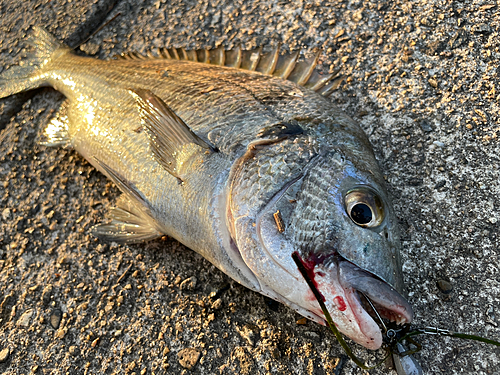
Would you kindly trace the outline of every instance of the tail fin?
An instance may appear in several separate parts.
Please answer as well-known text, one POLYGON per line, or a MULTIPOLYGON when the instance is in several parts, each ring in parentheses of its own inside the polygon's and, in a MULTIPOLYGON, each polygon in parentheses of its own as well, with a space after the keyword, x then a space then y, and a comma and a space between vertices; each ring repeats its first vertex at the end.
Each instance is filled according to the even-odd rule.
POLYGON ((19 92, 24 91, 46 85, 45 78, 42 73, 44 67, 51 61, 62 54, 69 53, 71 49, 60 42, 43 28, 35 26, 30 33, 27 40, 27 45, 31 48, 24 54, 24 58, 16 65, 0 74, 0 98, 6 97, 19 92))

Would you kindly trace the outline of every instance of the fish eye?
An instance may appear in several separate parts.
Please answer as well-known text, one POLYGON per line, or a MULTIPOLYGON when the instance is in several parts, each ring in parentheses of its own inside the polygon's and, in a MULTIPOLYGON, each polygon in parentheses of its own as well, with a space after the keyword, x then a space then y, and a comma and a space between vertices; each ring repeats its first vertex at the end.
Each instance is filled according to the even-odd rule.
POLYGON ((348 192, 345 197, 345 204, 347 213, 353 222, 361 227, 372 228, 379 226, 384 221, 384 208, 381 199, 372 191, 366 188, 358 188, 348 192))

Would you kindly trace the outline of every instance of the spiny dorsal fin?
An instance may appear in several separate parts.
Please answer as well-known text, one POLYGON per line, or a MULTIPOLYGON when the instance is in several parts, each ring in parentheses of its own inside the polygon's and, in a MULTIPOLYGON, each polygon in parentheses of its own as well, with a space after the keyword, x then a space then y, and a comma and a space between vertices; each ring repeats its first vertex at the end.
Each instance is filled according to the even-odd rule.
POLYGON ((262 53, 262 47, 260 47, 255 49, 242 51, 242 56, 241 69, 253 71, 255 71, 257 67, 261 57, 262 53))
POLYGON ((239 46, 231 50, 226 50, 221 46, 212 50, 204 49, 187 51, 183 48, 160 48, 155 51, 156 55, 150 51, 144 56, 137 53, 122 54, 120 58, 129 59, 164 58, 166 59, 183 60, 230 67, 259 72, 288 80, 315 91, 327 98, 340 84, 343 78, 339 73, 340 69, 328 75, 321 75, 316 68, 321 49, 312 56, 299 62, 300 50, 289 54, 280 55, 280 43, 269 52, 263 54, 262 47, 251 50, 242 51, 239 46))
POLYGON ((273 75, 279 58, 279 53, 281 45, 280 42, 273 50, 267 53, 261 55, 259 62, 256 68, 256 71, 266 74, 273 75))
POLYGON ((315 55, 305 60, 298 62, 295 66, 293 70, 287 79, 300 85, 304 86, 308 81, 315 69, 321 51, 320 50, 315 53, 315 55))
POLYGON ((225 51, 226 58, 225 59, 225 66, 237 68, 240 68, 242 59, 242 53, 241 48, 242 47, 238 46, 231 50, 225 51))
POLYGON ((141 118, 147 131, 146 132, 150 141, 150 145, 156 160, 162 165, 165 170, 182 181, 182 174, 180 168, 183 161, 178 159, 181 157, 188 158, 190 153, 200 151, 200 147, 211 152, 216 150, 208 144, 194 133, 184 122, 184 121, 173 112, 164 101, 150 91, 143 89, 130 89, 129 91, 135 99, 138 105, 141 118), (198 149, 185 150, 188 145, 198 145, 198 149))

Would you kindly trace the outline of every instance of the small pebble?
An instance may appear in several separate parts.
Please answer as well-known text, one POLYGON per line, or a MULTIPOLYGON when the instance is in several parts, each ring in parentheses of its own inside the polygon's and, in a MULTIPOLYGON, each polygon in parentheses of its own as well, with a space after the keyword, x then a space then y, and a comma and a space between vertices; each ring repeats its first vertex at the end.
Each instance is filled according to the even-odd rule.
POLYGON ((65 336, 67 332, 67 328, 61 328, 56 331, 55 337, 61 339, 65 337, 63 336, 65 336))
POLYGON ((320 340, 320 336, 315 332, 311 331, 306 331, 305 333, 304 331, 304 336, 314 340, 318 341, 320 340))
POLYGON ((305 325, 307 322, 307 318, 303 317, 305 318, 301 318, 296 321, 296 324, 301 325, 305 325))
POLYGON ((29 326, 31 318, 34 312, 34 310, 33 309, 29 309, 23 313, 17 322, 17 326, 24 327, 26 327, 25 328, 29 326))
POLYGON ((50 301, 53 289, 52 285, 48 284, 43 290, 42 293, 42 297, 41 297, 44 304, 44 305, 48 305, 50 301))
POLYGON ((185 348, 178 352, 178 354, 179 364, 183 367, 189 370, 191 370, 196 364, 197 363, 200 356, 200 352, 198 349, 192 348, 185 348))
POLYGON ((221 299, 220 298, 216 300, 212 303, 211 307, 213 310, 217 310, 221 308, 223 303, 221 299))
POLYGON ((242 338, 246 340, 250 346, 254 346, 255 344, 255 333, 250 325, 246 325, 240 328, 236 326, 236 329, 242 338))
POLYGON ((62 311, 59 309, 54 309, 50 317, 50 322, 51 326, 55 329, 57 329, 59 328, 62 317, 62 311))
POLYGON ((11 212, 9 208, 5 208, 2 212, 2 217, 4 221, 7 221, 8 220, 10 216, 10 212, 11 212))
POLYGON ((453 288, 452 284, 449 282, 443 279, 437 281, 437 286, 440 291, 445 294, 449 294, 452 292, 453 288))
POLYGON ((423 131, 427 132, 431 132, 433 129, 433 128, 429 122, 425 120, 421 120, 419 123, 419 124, 423 131))
POLYGON ((444 147, 445 145, 443 142, 439 141, 434 141, 433 144, 439 147, 444 147))
POLYGON ((180 285, 180 290, 185 291, 191 291, 195 289, 197 281, 197 278, 194 276, 191 277, 183 281, 182 282, 180 285))
POLYGON ((70 345, 69 350, 70 355, 74 356, 78 356, 79 354, 79 350, 77 346, 71 346, 70 345))
POLYGON ((0 363, 2 363, 6 362, 10 354, 10 352, 9 348, 4 348, 4 349, 0 351, 0 363))

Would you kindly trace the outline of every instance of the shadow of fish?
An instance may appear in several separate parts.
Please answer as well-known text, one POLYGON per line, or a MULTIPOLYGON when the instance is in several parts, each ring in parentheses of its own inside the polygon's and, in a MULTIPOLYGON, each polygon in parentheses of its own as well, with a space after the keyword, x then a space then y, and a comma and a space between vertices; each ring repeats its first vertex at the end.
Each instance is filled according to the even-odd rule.
POLYGON ((95 226, 94 235, 105 239, 125 243, 141 242, 168 234, 196 251, 239 283, 285 304, 312 320, 324 324, 324 315, 290 256, 295 252, 299 254, 322 295, 340 331, 367 348, 376 349, 382 345, 381 330, 361 301, 360 294, 367 296, 384 318, 402 324, 412 321, 413 311, 404 297, 396 219, 368 139, 358 125, 326 99, 340 81, 336 75, 322 76, 315 69, 318 55, 299 63, 298 54, 280 55, 278 47, 265 55, 261 50, 244 51, 164 49, 148 56, 131 54, 110 62, 77 56, 43 29, 35 27, 27 40, 32 49, 24 61, 0 74, 0 98, 48 84, 63 93, 67 98, 45 131, 45 145, 72 147, 115 183, 123 193, 110 213, 110 223, 95 226))

